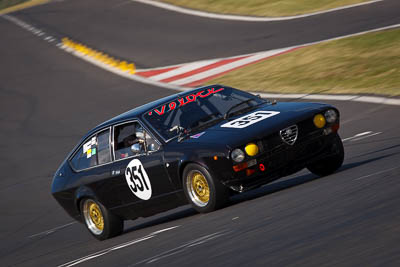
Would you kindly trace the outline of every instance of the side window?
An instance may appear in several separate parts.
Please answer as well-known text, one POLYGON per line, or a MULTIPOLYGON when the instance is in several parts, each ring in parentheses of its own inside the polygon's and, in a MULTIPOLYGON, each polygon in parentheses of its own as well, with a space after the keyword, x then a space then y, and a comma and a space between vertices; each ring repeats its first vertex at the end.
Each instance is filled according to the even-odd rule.
POLYGON ((110 152, 110 147, 109 143, 110 137, 110 131, 108 130, 102 132, 97 135, 97 148, 98 160, 98 164, 103 164, 107 163, 111 161, 110 152))
POLYGON ((71 161, 71 163, 75 169, 80 170, 92 167, 97 165, 97 153, 96 140, 96 136, 94 136, 89 139, 85 141, 85 142, 78 150, 75 154, 71 161))
POLYGON ((140 154, 144 154, 148 151, 154 151, 159 149, 159 145, 145 130, 140 123, 136 122, 132 122, 121 125, 114 127, 114 136, 115 158, 116 160, 121 159, 140 154))
POLYGON ((83 144, 78 150, 70 161, 73 166, 76 170, 81 170, 93 167, 99 164, 104 164, 111 161, 110 153, 109 138, 109 130, 106 130, 86 140, 83 144))

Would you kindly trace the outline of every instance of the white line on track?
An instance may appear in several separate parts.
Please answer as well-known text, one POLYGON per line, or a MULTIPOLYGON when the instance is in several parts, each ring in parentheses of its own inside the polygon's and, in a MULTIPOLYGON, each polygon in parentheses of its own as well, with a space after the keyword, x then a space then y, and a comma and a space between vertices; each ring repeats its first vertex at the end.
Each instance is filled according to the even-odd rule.
POLYGON ((383 132, 376 132, 378 133, 373 133, 366 136, 359 137, 352 140, 350 141, 357 141, 367 138, 381 134, 383 132))
POLYGON ((30 236, 29 237, 29 238, 33 238, 39 236, 45 236, 50 234, 58 230, 64 229, 65 228, 69 226, 78 223, 76 222, 70 222, 70 223, 53 228, 36 234, 34 234, 30 236))
MULTIPOLYGON (((56 38, 48 34, 42 30, 35 27, 25 22, 18 18, 11 15, 0 15, 0 17, 1 17, 17 25, 26 30, 48 42, 52 42, 56 41, 56 38)), ((57 46, 59 47, 60 46, 59 43, 61 42, 57 42, 57 46)))
POLYGON ((392 171, 392 170, 399 169, 400 167, 392 167, 394 168, 390 168, 382 171, 377 172, 367 175, 362 176, 355 179, 353 180, 361 180, 375 175, 384 173, 392 171))
POLYGON ((167 231, 173 230, 174 229, 181 226, 175 226, 163 229, 162 229, 149 234, 143 237, 114 246, 91 254, 58 266, 59 267, 68 267, 76 265, 90 260, 107 254, 114 251, 131 246, 138 243, 148 240, 157 236, 157 234, 167 231))
POLYGON ((279 21, 290 20, 308 17, 337 11, 356 7, 376 3, 384 0, 375 0, 362 3, 345 6, 324 11, 317 12, 301 15, 281 17, 262 17, 248 16, 232 15, 218 14, 201 11, 180 7, 165 3, 151 0, 131 0, 131 1, 149 5, 168 10, 173 11, 184 14, 214 19, 227 20, 241 21, 252 22, 262 22, 279 21))
POLYGON ((347 141, 355 138, 358 137, 370 134, 371 133, 373 132, 369 131, 366 131, 368 132, 364 132, 360 133, 348 138, 342 139, 342 141, 347 141))
POLYGON ((356 141, 371 137, 377 135, 382 134, 382 132, 377 132, 375 133, 371 131, 367 131, 354 135, 354 136, 342 139, 343 142, 350 141, 356 141))
POLYGON ((190 248, 210 241, 217 238, 225 235, 231 232, 232 231, 222 231, 204 236, 188 242, 182 245, 172 249, 166 251, 157 255, 146 259, 136 263, 130 266, 135 266, 141 264, 146 264, 153 263, 162 259, 181 253, 190 248))

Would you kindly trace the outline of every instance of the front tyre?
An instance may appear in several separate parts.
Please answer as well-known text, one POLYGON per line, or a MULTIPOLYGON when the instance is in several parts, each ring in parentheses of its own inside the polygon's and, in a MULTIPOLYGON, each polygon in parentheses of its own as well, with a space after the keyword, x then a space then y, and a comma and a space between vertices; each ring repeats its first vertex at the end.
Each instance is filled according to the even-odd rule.
POLYGON ((195 210, 201 213, 205 213, 210 212, 225 206, 227 202, 229 197, 229 193, 227 188, 221 184, 218 180, 214 179, 207 169, 197 164, 188 164, 185 168, 183 174, 183 186, 186 197, 195 210))
POLYGON ((335 136, 329 149, 332 154, 332 155, 313 163, 307 167, 309 171, 319 176, 325 176, 333 173, 342 166, 344 159, 344 151, 343 144, 339 135, 335 133, 335 136))
POLYGON ((81 213, 83 217, 85 225, 88 230, 93 236, 99 240, 104 240, 118 235, 122 233, 123 229, 123 220, 116 216, 110 212, 100 203, 93 199, 89 198, 81 201, 81 213))

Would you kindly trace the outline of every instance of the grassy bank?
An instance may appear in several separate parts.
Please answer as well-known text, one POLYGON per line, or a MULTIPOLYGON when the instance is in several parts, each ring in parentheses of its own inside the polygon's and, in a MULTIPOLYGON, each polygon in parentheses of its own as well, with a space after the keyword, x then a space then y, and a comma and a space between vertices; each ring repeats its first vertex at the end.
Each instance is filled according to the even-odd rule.
POLYGON ((248 66, 207 82, 207 84, 219 83, 253 91, 284 93, 313 93, 336 94, 377 94, 393 96, 400 96, 400 29, 394 29, 350 38, 313 45, 248 66))
POLYGON ((0 10, 3 9, 19 4, 28 1, 26 0, 1 0, 0 3, 0 10))
POLYGON ((370 0, 250 0, 252 1, 246 0, 160 0, 163 2, 170 3, 179 6, 216 13, 227 14, 249 15, 260 16, 286 16, 303 14, 326 10, 343 6, 365 2, 370 0))

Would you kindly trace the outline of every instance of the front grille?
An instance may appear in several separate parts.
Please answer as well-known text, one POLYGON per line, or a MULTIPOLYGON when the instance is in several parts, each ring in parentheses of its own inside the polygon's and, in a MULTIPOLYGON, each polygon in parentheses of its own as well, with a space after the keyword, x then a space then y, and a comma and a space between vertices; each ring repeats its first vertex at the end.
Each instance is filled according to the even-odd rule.
POLYGON ((298 129, 297 125, 293 125, 291 126, 286 128, 280 131, 280 135, 282 140, 286 143, 290 145, 293 145, 297 139, 298 135, 298 129))

